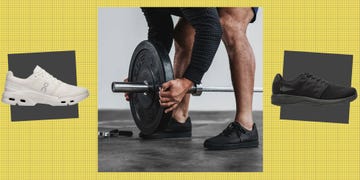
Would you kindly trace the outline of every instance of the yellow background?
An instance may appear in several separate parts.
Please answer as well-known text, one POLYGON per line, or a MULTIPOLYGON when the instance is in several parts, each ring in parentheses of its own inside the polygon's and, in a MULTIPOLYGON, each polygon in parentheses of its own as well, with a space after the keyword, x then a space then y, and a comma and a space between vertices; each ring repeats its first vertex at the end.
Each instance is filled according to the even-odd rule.
POLYGON ((112 0, 12 0, 8 1, 0 0, 0 87, 4 87, 5 76, 7 69, 7 54, 14 53, 71 50, 76 51, 78 85, 89 88, 91 96, 79 105, 79 118, 75 119, 21 122, 10 122, 10 107, 0 102, 0 179, 123 179, 246 179, 360 179, 360 161, 360 117, 359 98, 351 104, 350 124, 304 122, 300 121, 279 121, 279 107, 270 104, 272 78, 275 74, 282 71, 283 55, 284 50, 290 50, 347 54, 353 54, 353 72, 352 85, 360 91, 360 64, 359 60, 360 30, 359 0, 330 0, 288 1, 282 0, 260 1, 242 1, 238 0, 220 1, 211 0, 205 1, 183 0, 176 1, 162 0, 153 1, 137 0, 118 1, 112 0), (262 6, 264 15, 264 105, 263 172, 255 173, 97 173, 97 167, 97 66, 97 7, 106 7, 173 6, 206 6, 262 6))

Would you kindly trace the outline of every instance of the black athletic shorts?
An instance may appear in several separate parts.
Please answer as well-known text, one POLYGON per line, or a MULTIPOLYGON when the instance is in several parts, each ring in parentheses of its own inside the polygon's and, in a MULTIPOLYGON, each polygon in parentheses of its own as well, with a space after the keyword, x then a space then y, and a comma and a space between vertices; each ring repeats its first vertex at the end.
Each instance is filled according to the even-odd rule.
POLYGON ((259 7, 252 7, 253 13, 254 11, 254 16, 252 20, 249 22, 251 23, 255 22, 257 14, 258 8, 259 7))

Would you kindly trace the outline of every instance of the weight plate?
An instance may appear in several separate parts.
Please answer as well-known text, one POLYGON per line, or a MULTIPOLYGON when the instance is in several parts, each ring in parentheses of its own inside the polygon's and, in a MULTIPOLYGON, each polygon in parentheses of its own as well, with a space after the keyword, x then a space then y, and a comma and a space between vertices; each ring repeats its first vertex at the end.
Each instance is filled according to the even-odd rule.
POLYGON ((130 106, 133 117, 137 126, 143 134, 148 135, 165 126, 170 118, 171 113, 164 114, 164 108, 159 105, 158 87, 163 83, 173 79, 173 71, 170 59, 164 48, 149 41, 145 40, 140 43, 135 49, 131 59, 128 77, 129 82, 144 82, 154 86, 151 91, 147 93, 134 93, 130 94, 130 106))

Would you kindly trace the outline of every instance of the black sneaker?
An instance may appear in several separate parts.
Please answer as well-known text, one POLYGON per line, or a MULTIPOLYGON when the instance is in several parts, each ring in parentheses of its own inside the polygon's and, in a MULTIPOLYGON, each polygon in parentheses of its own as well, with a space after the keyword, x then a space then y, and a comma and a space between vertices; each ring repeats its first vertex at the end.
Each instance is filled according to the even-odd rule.
POLYGON ((299 76, 292 80, 287 80, 283 79, 281 75, 277 74, 274 79, 272 89, 273 93, 272 98, 272 104, 281 106, 282 105, 300 103, 306 103, 328 104, 346 102, 351 102, 357 98, 357 93, 355 88, 349 87, 345 87, 333 84, 323 79, 308 73, 303 73, 299 75, 299 76))
POLYGON ((167 127, 161 130, 159 130, 154 133, 150 135, 146 135, 140 132, 138 136, 144 139, 154 139, 173 138, 180 138, 191 137, 192 135, 192 129, 191 120, 189 116, 185 122, 186 123, 180 123, 178 122, 173 118, 170 119, 168 124, 167 127))
POLYGON ((241 148, 256 147, 259 145, 257 128, 256 127, 255 123, 254 123, 251 131, 248 130, 242 127, 239 123, 235 122, 231 122, 223 132, 216 136, 208 139, 204 142, 204 147, 210 150, 219 150, 236 149, 241 148))

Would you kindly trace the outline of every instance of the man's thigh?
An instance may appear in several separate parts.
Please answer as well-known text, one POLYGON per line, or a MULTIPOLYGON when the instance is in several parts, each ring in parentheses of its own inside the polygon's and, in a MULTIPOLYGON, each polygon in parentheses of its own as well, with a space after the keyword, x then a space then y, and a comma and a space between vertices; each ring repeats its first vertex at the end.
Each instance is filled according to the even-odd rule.
POLYGON ((254 11, 251 7, 247 7, 245 8, 218 8, 218 12, 220 17, 220 20, 224 31, 241 31, 245 32, 248 24, 252 21, 255 15, 254 11))
MULTIPOLYGON (((230 33, 231 34, 239 32, 246 32, 247 25, 255 20, 256 10, 250 7, 246 7, 242 8, 218 8, 218 12, 225 36, 230 33)), ((180 18, 175 28, 174 35, 175 40, 181 47, 186 48, 192 47, 193 39, 194 39, 195 31, 191 24, 184 19, 185 18, 180 18)))

